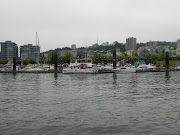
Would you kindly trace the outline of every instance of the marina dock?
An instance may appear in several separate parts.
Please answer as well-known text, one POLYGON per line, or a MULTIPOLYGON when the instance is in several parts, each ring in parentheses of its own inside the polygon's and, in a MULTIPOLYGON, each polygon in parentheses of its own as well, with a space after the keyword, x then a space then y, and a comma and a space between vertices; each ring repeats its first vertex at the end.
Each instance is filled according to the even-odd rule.
MULTIPOLYGON (((154 70, 154 69, 139 70, 136 70, 136 73, 149 72, 160 72, 175 71, 180 71, 180 69, 170 69, 162 68, 158 68, 154 70)), ((18 71, 0 71, 0 73, 54 73, 54 71, 53 70, 47 71, 37 71, 39 70, 35 71, 20 71, 16 70, 18 71)), ((109 73, 114 73, 113 69, 109 69, 101 68, 103 69, 98 69, 98 73, 100 74, 109 73)), ((58 70, 57 73, 62 73, 62 70, 58 70)))

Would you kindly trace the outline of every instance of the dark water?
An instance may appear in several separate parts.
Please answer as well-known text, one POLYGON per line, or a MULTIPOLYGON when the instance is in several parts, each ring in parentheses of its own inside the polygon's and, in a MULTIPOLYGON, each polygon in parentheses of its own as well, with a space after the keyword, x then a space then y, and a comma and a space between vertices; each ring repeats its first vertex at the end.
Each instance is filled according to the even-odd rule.
POLYGON ((145 73, 123 74, 108 74, 86 75, 67 75, 59 74, 56 76, 53 74, 0 74, 0 135, 105 135, 180 135, 180 72, 170 72, 169 74, 163 73, 145 73))

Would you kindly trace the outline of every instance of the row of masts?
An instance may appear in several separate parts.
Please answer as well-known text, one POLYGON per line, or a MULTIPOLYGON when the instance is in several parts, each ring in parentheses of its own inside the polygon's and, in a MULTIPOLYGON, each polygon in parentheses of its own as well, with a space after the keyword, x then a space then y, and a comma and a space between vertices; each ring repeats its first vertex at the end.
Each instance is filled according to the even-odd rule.
POLYGON ((39 39, 38 34, 36 31, 36 46, 39 46, 40 48, 40 54, 42 52, 39 39))
POLYGON ((36 46, 39 46, 40 42, 39 44, 39 40, 37 32, 36 33, 36 46))

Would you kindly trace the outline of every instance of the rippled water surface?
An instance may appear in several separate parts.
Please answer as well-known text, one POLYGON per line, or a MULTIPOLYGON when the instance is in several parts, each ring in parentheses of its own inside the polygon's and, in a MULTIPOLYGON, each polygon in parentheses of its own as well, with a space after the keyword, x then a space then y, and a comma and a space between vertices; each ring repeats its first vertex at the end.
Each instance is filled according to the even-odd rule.
POLYGON ((71 75, 58 74, 57 76, 53 74, 0 74, 0 134, 3 135, 105 135, 180 135, 180 72, 170 72, 169 74, 162 72, 159 73, 145 73, 123 74, 111 74, 79 75, 81 74, 71 75))

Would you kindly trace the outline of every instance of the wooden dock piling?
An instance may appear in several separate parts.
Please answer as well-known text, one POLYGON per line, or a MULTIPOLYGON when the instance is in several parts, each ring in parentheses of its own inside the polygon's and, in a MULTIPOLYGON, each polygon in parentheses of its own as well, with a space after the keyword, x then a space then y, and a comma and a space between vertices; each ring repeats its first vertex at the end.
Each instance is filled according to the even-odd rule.
POLYGON ((167 72, 169 69, 169 52, 166 52, 165 58, 166 68, 167 72))
POLYGON ((116 69, 116 49, 114 49, 113 52, 113 69, 116 69))
POLYGON ((17 72, 16 71, 16 57, 14 57, 13 60, 13 73, 17 72))
POLYGON ((57 63, 58 65, 57 60, 57 53, 55 53, 54 58, 54 73, 55 73, 59 72, 57 70, 57 63))

